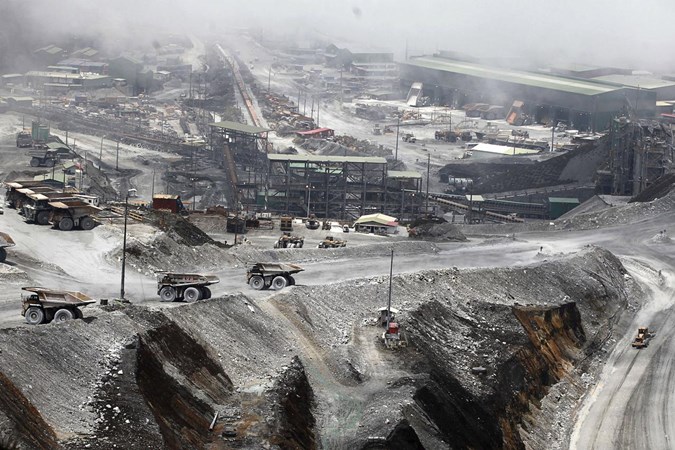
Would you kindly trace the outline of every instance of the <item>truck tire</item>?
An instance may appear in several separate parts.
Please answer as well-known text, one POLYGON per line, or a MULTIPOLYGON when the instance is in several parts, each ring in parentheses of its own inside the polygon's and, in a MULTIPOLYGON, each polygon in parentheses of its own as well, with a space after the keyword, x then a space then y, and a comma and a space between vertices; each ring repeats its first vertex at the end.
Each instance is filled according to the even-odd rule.
POLYGON ((183 297, 186 302, 193 302, 201 299, 202 297, 200 290, 196 287, 187 287, 184 292, 183 297))
POLYGON ((275 277, 274 278, 271 285, 274 290, 281 290, 287 286, 288 282, 288 280, 283 276, 279 275, 275 277))
POLYGON ((0 262, 4 262, 5 261, 7 256, 7 252, 5 248, 3 247, 1 247, 0 250, 0 262))
POLYGON ((169 286, 164 286, 159 290, 160 301, 165 302, 171 302, 175 301, 176 297, 176 291, 173 287, 169 286))
POLYGON ((50 211, 41 211, 37 214, 36 219, 36 223, 40 225, 45 225, 49 224, 50 211))
POLYGON ((56 160, 53 159, 49 159, 45 161, 45 165, 48 167, 54 167, 56 164, 56 160))
POLYGON ((44 322, 45 315, 43 309, 39 307, 35 306, 30 306, 25 313, 25 320, 27 324, 32 325, 38 325, 44 322))
POLYGON ((39 167, 40 165, 41 160, 40 159, 36 157, 32 157, 30 161, 30 166, 33 167, 39 167))
POLYGON ((207 287, 201 287, 202 299, 207 299, 211 298, 212 294, 210 289, 207 287))
POLYGON ((249 281, 249 284, 253 289, 258 290, 262 290, 265 285, 265 281, 264 281, 263 277, 259 276, 255 276, 251 277, 249 281))
POLYGON ((94 228, 95 224, 94 220, 90 217, 87 216, 80 219, 80 228, 83 230, 90 230, 94 228))
POLYGON ((68 231, 72 230, 74 225, 73 220, 69 217, 63 217, 59 222, 58 226, 60 230, 64 231, 68 231))
POLYGON ((289 275, 287 278, 288 280, 288 285, 291 286, 295 285, 295 281, 294 277, 293 277, 289 275))
POLYGON ((64 322, 70 320, 74 318, 73 312, 68 309, 62 308, 58 310, 57 310, 55 314, 54 315, 53 321, 58 323, 59 322, 64 322))
POLYGON ((76 307, 72 309, 73 315, 75 319, 81 319, 83 318, 83 314, 81 310, 78 308, 76 307))

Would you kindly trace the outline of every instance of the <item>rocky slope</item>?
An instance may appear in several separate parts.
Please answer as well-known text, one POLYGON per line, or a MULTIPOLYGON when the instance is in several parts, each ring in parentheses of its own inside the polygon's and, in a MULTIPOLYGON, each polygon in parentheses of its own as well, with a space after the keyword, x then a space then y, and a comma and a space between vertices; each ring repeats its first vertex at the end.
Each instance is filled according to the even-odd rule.
POLYGON ((251 448, 523 448, 559 447, 568 432, 563 425, 582 392, 585 379, 627 303, 628 292, 636 287, 617 259, 605 250, 591 247, 580 253, 530 267, 483 270, 449 269, 394 276, 393 297, 406 346, 390 350, 381 344, 382 328, 375 324, 376 310, 386 303, 389 282, 386 276, 333 284, 321 288, 296 286, 257 303, 241 294, 161 310, 131 305, 87 308, 84 320, 0 331, 0 434, 12 433, 25 448, 116 448, 251 448))

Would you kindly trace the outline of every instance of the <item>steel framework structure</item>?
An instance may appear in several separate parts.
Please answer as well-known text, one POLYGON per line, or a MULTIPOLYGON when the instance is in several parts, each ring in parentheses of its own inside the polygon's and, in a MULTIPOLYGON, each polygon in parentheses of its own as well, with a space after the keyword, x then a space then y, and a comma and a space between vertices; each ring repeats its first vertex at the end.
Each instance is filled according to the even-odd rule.
POLYGON ((232 122, 225 122, 210 123, 210 133, 209 140, 215 161, 224 167, 230 186, 228 200, 231 207, 239 208, 254 205, 259 194, 260 187, 264 185, 264 177, 266 162, 265 156, 268 146, 268 129, 232 122))
POLYGON ((399 217, 417 210, 422 199, 420 194, 421 176, 415 175, 408 178, 398 177, 388 177, 386 159, 379 157, 358 157, 269 154, 268 159, 266 191, 263 202, 269 209, 297 216, 307 216, 312 213, 319 217, 352 220, 366 214, 381 212, 399 217))

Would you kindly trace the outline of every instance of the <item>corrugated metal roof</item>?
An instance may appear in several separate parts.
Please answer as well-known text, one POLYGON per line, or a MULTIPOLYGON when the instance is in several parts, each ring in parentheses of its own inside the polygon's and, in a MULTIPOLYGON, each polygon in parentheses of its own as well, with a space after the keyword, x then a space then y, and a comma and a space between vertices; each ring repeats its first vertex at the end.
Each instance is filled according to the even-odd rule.
POLYGON ((587 81, 549 75, 486 66, 478 64, 429 56, 425 56, 408 60, 404 64, 483 78, 524 85, 584 95, 597 95, 620 90, 621 88, 597 82, 587 81))
POLYGON ((553 197, 549 197, 548 199, 549 203, 561 203, 574 204, 578 204, 580 203, 578 199, 576 198, 567 198, 553 197))
POLYGON ((164 194, 156 194, 152 197, 155 199, 178 199, 179 197, 178 195, 164 194))
POLYGON ((593 79, 605 82, 618 84, 624 86, 632 87, 649 90, 667 87, 675 87, 675 82, 651 77, 628 75, 614 74, 604 76, 594 77, 593 79))
POLYGON ((395 171, 391 170, 387 172, 387 177, 393 179, 399 179, 397 178, 406 179, 420 179, 423 177, 420 173, 412 171, 395 171))
POLYGON ((523 155, 536 154, 541 152, 538 150, 530 149, 511 146, 500 145, 484 143, 480 143, 473 147, 471 151, 483 152, 496 154, 509 156, 510 155, 523 155))
POLYGON ((354 223, 354 225, 361 224, 370 223, 374 223, 379 225, 388 226, 397 226, 398 224, 395 217, 389 216, 381 213, 372 214, 364 215, 358 218, 354 223))
POLYGON ((271 161, 309 162, 340 162, 363 163, 382 164, 386 164, 386 159, 381 157, 359 157, 337 156, 315 155, 297 155, 275 154, 269 154, 267 158, 271 161))
POLYGON ((230 129, 232 130, 250 134, 258 134, 270 131, 270 129, 262 128, 236 122, 230 121, 222 121, 220 122, 210 123, 209 126, 214 127, 225 129, 230 129))

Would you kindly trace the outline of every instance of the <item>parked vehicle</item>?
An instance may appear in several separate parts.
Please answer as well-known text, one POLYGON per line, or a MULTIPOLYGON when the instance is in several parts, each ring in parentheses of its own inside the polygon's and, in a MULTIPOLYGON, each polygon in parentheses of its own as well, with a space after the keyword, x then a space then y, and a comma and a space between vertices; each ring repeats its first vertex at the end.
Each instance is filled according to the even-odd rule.
POLYGON ((25 287, 21 290, 31 293, 26 295, 22 295, 22 314, 29 325, 36 325, 53 321, 58 322, 62 322, 73 319, 81 319, 83 315, 80 308, 97 301, 81 292, 73 291, 54 290, 40 287, 25 287))
POLYGON ((63 231, 71 231, 75 226, 83 230, 90 230, 94 228, 97 223, 93 216, 102 210, 85 201, 78 199, 73 199, 73 201, 58 201, 50 202, 49 205, 53 208, 50 214, 49 222, 55 227, 63 231))
POLYGON ((280 290, 284 288, 288 285, 294 285, 295 281, 292 275, 305 270, 301 267, 294 264, 262 263, 257 263, 247 270, 247 282, 254 290, 260 290, 272 288, 276 290, 280 290))
POLYGON ((26 131, 22 131, 17 134, 16 141, 16 146, 19 148, 33 147, 33 141, 31 133, 26 131))
POLYGON ((7 233, 0 232, 0 262, 4 262, 7 256, 7 252, 6 248, 15 246, 15 242, 13 240, 7 233))
POLYGON ((280 230, 286 232, 286 231, 291 232, 293 231, 293 218, 289 216, 282 216, 280 219, 280 230))
POLYGON ((324 240, 319 243, 318 248, 333 248, 344 247, 347 245, 347 241, 342 240, 334 238, 333 236, 327 236, 324 240))
POLYGON ((181 301, 192 302, 203 299, 207 299, 211 297, 211 291, 207 286, 218 283, 220 281, 218 277, 214 275, 210 275, 187 273, 157 272, 157 291, 161 301, 164 302, 181 301))
POLYGON ((312 213, 308 219, 305 224, 307 229, 314 230, 318 229, 321 225, 320 223, 312 213))
POLYGON ((60 159, 60 154, 53 150, 46 150, 42 152, 33 152, 28 155, 31 156, 30 165, 32 167, 53 167, 57 164, 60 159))

